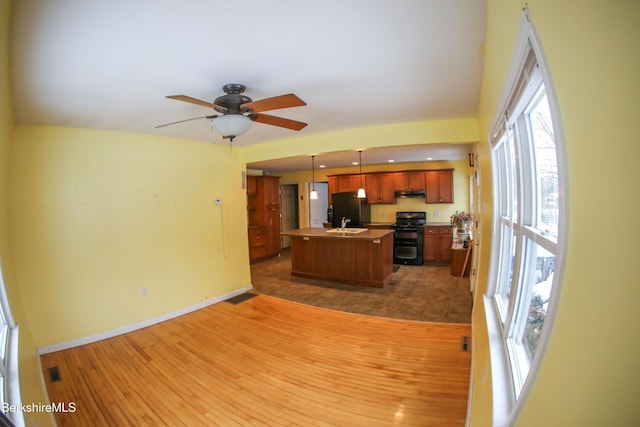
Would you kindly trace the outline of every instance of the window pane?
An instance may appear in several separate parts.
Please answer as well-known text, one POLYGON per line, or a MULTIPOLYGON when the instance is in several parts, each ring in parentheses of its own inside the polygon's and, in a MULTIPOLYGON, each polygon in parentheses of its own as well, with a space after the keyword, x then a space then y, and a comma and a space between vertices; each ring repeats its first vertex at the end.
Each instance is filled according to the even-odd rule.
POLYGON ((0 308, 0 360, 3 365, 5 362, 8 346, 8 338, 9 326, 3 311, 0 308))
POLYGON ((533 251, 532 256, 526 256, 527 261, 535 265, 535 269, 532 269, 533 274, 528 275, 527 280, 531 282, 523 284, 524 289, 531 289, 528 299, 528 306, 527 317, 521 342, 530 365, 537 347, 539 338, 544 324, 551 292, 555 263, 555 257, 554 255, 535 243, 530 241, 529 244, 533 251))
POLYGON ((498 284, 495 296, 499 308, 501 320, 504 324, 506 320, 509 303, 514 283, 514 267, 516 244, 516 235, 514 230, 507 224, 502 223, 501 228, 502 237, 501 242, 501 249, 498 284))
POLYGON ((528 114, 531 127, 531 133, 535 156, 535 169, 538 203, 534 226, 544 235, 557 238, 558 232, 559 205, 558 200, 559 194, 558 171, 556 147, 548 101, 544 90, 536 97, 528 114))
POLYGON ((516 149, 514 139, 513 131, 510 127, 507 132, 509 144, 509 158, 510 162, 509 169, 510 173, 509 182, 509 193, 511 205, 510 215, 514 222, 518 222, 518 187, 517 189, 518 184, 517 173, 518 173, 517 164, 516 149))

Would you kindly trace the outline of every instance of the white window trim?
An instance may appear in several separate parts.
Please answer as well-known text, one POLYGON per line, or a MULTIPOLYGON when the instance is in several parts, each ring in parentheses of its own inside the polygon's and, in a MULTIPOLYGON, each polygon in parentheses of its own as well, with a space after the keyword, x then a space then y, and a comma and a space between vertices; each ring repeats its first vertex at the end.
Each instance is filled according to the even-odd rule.
MULTIPOLYGON (((564 135, 557 97, 541 46, 530 16, 529 10, 524 8, 521 23, 510 68, 495 115, 489 129, 489 140, 491 145, 505 130, 505 118, 509 104, 516 89, 516 85, 525 66, 528 53, 533 50, 545 87, 554 129, 554 134, 557 152, 558 175, 561 193, 559 199, 560 207, 558 242, 544 239, 525 231, 527 236, 543 246, 555 244, 556 260, 553 285, 551 291, 551 296, 545 320, 547 327, 543 328, 536 353, 529 370, 528 377, 521 390, 517 401, 514 393, 511 366, 507 362, 509 355, 503 337, 498 308, 493 297, 496 287, 497 261, 492 257, 487 293, 483 299, 486 314, 489 339, 493 394, 493 426, 512 425, 519 414, 524 403, 527 399, 545 353, 556 315, 564 268, 564 264, 569 228, 568 219, 568 169, 564 146, 564 135)), ((492 222, 494 227, 501 226, 504 220, 498 217, 492 222)), ((496 247, 494 241, 491 247, 496 247)))

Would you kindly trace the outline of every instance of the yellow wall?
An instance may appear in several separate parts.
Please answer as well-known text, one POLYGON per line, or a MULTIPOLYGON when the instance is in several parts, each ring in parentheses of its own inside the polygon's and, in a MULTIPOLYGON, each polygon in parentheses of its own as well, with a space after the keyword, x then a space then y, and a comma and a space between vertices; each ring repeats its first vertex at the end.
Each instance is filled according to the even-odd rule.
POLYGON ((20 279, 22 296, 29 302, 26 311, 34 332, 36 346, 43 346, 83 337, 125 326, 181 309, 247 286, 250 282, 246 229, 246 202, 241 177, 244 166, 233 157, 226 146, 150 136, 78 129, 24 126, 15 129, 11 174, 12 190, 10 201, 14 261, 20 279), (222 198, 223 206, 215 206, 214 198, 222 198), (141 288, 147 288, 147 297, 142 296, 141 288))
MULTIPOLYGON (((640 149, 635 123, 640 115, 638 100, 640 93, 640 3, 634 0, 610 2, 589 0, 583 2, 528 0, 529 10, 546 56, 560 105, 568 162, 568 194, 569 210, 567 258, 557 315, 539 373, 516 421, 515 426, 574 426, 635 425, 640 417, 640 407, 637 403, 637 362, 640 357, 638 302, 640 298, 636 263, 637 240, 624 218, 633 218, 640 209, 640 169, 637 165, 640 149)), ((486 134, 504 83, 520 21, 522 3, 505 0, 489 0, 485 66, 479 110, 480 156, 483 201, 482 235, 491 236, 491 198, 490 165, 486 134)), ((489 359, 481 297, 487 286, 486 274, 489 260, 489 237, 481 242, 481 275, 473 313, 474 347, 473 363, 475 368, 471 426, 491 425, 491 375, 482 376, 489 359)))
MULTIPOLYGON (((0 258, 4 283, 13 317, 19 327, 19 365, 20 387, 22 402, 26 404, 46 402, 37 350, 32 335, 33 329, 28 320, 25 310, 27 300, 21 295, 18 277, 14 268, 14 259, 11 247, 9 203, 8 201, 10 190, 9 168, 11 156, 11 141, 14 124, 12 109, 11 90, 9 63, 10 18, 12 2, 3 0, 0 4, 0 65, 0 122, 0 258)), ((41 426, 52 425, 51 417, 44 413, 30 413, 25 417, 27 422, 31 425, 37 424, 41 426)))

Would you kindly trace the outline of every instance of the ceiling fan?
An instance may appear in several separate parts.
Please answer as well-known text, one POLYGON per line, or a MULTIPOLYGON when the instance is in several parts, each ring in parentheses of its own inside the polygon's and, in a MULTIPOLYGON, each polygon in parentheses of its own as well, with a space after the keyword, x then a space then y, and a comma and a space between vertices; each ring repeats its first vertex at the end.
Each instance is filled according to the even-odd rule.
POLYGON ((243 94, 246 88, 240 84, 227 84, 222 88, 225 94, 216 98, 213 103, 204 101, 184 95, 176 95, 166 96, 168 98, 203 106, 211 108, 220 114, 208 115, 155 126, 158 128, 188 121, 200 119, 210 119, 214 128, 226 138, 233 139, 249 130, 253 122, 261 123, 299 131, 308 125, 305 123, 280 117, 265 114, 261 113, 265 111, 306 105, 306 103, 294 94, 288 94, 255 101, 243 94))

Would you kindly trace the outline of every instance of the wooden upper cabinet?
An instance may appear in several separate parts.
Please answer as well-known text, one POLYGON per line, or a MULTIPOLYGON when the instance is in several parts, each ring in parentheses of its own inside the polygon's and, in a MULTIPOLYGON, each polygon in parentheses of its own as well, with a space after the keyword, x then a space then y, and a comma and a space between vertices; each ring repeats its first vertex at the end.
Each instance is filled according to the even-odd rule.
POLYGON ((454 203, 453 190, 453 172, 452 168, 447 170, 441 170, 427 171, 425 172, 426 180, 426 204, 439 203, 454 203))
POLYGON ((394 172, 395 186, 395 190, 425 190, 425 171, 407 171, 405 172, 394 172))
POLYGON ((246 178, 246 189, 247 195, 252 195, 256 194, 257 188, 257 177, 252 175, 247 175, 246 178))
POLYGON ((419 170, 384 172, 372 172, 362 174, 362 185, 360 174, 331 175, 327 177, 329 194, 340 192, 355 192, 363 185, 367 194, 367 200, 369 204, 392 204, 397 203, 394 194, 394 190, 425 190, 426 194, 425 202, 429 204, 434 203, 453 203, 453 169, 443 169, 441 170, 419 170))
POLYGON ((263 176, 259 178, 261 178, 263 186, 264 196, 264 201, 265 205, 280 205, 280 177, 270 176, 263 176))
POLYGON ((367 174, 365 177, 364 185, 367 196, 367 202, 370 204, 394 204, 395 202, 394 192, 395 188, 395 178, 393 173, 375 173, 373 174, 367 174))

